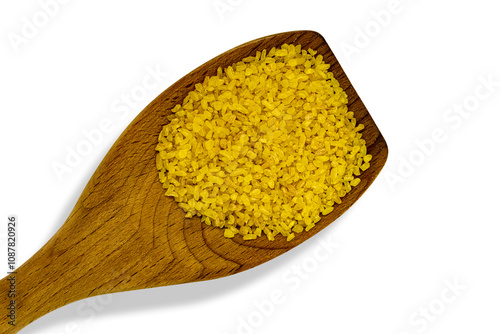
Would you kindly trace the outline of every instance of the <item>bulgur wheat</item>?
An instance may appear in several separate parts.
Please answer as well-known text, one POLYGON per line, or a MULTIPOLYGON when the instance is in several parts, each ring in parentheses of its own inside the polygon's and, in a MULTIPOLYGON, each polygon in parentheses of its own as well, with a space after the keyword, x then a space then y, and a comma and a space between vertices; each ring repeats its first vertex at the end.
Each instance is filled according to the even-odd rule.
POLYGON ((279 233, 289 241, 298 233, 310 230, 320 219, 320 214, 328 215, 347 193, 360 182, 359 175, 370 166, 371 155, 367 155, 367 148, 360 132, 364 125, 357 124, 353 114, 347 107, 347 96, 320 55, 313 50, 302 50, 300 45, 284 45, 280 47, 256 52, 256 54, 226 68, 218 68, 216 76, 208 76, 187 95, 182 104, 175 106, 159 136, 156 164, 166 195, 174 197, 188 217, 201 216, 202 222, 225 229, 224 236, 230 238, 240 233, 245 241, 265 235, 270 241, 279 233))

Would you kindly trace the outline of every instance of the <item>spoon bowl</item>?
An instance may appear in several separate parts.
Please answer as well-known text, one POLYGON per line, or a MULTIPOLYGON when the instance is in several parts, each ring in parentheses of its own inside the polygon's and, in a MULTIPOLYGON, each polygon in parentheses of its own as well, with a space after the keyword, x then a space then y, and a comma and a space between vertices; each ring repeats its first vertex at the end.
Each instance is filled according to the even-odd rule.
MULTIPOLYGON (((314 31, 295 31, 272 35, 248 42, 219 55, 183 77, 153 100, 122 133, 93 174, 65 223, 45 245, 16 271, 15 326, 9 325, 5 317, 0 324, 0 333, 15 333, 38 318, 62 306, 84 298, 104 294, 213 279, 239 273, 275 258, 315 235, 344 213, 369 188, 387 160, 388 150, 385 140, 323 37, 314 31), (297 234, 291 242, 279 235, 271 242, 264 237, 245 241, 239 236, 229 239, 224 237, 222 229, 206 225, 197 218, 185 218, 184 213, 173 199, 165 196, 155 163, 158 136, 174 106, 181 103, 189 91, 206 76, 215 75, 218 67, 226 67, 261 50, 280 46, 285 43, 301 44, 304 49, 312 48, 320 53, 349 98, 348 107, 359 123, 364 124, 363 137, 366 142, 368 153, 372 155, 371 167, 360 175, 361 182, 348 193, 329 215, 323 216, 312 230, 297 234)), ((5 311, 12 299, 8 297, 10 275, 0 281, 0 305, 5 311)))

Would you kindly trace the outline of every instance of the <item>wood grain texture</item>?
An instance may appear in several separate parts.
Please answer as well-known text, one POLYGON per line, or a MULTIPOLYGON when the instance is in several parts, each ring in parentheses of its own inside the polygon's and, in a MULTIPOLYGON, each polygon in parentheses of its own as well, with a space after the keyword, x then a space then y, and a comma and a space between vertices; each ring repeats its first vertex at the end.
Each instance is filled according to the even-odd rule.
MULTIPOLYGON (((42 248, 17 270, 17 318, 15 327, 9 325, 3 315, 0 325, 0 333, 15 333, 44 314, 69 303, 95 295, 198 281, 218 278, 244 271, 279 256, 322 230, 348 209, 372 183, 384 165, 388 154, 386 142, 322 35, 311 31, 296 31, 264 37, 236 47, 207 62, 172 85, 147 106, 124 131, 105 157, 88 183, 66 222, 42 248), (158 136, 171 109, 182 100, 191 89, 207 75, 215 75, 218 66, 226 67, 260 50, 279 46, 284 43, 301 44, 303 48, 313 48, 322 55, 349 98, 348 106, 359 122, 364 124, 363 137, 367 143, 368 153, 373 155, 370 168, 361 174, 361 181, 330 214, 326 216, 310 231, 297 234, 294 240, 288 242, 282 237, 271 243, 264 237, 244 242, 240 236, 231 239, 223 238, 223 230, 202 224, 199 218, 185 219, 182 211, 172 199, 165 196, 155 165, 155 148, 158 136)), ((8 283, 5 278, 0 283, 0 302, 3 310, 7 305, 8 283)))

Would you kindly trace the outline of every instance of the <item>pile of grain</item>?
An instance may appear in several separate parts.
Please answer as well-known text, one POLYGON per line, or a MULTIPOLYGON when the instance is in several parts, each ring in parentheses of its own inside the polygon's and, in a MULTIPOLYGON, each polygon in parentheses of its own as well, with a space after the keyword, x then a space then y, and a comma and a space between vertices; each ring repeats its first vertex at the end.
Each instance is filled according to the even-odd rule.
POLYGON ((223 228, 226 238, 240 233, 246 241, 265 234, 270 241, 279 233, 289 240, 293 239, 296 233, 311 229, 320 219, 320 214, 326 215, 332 211, 334 204, 341 204, 341 198, 360 182, 359 174, 368 168, 371 155, 367 155, 366 145, 360 132, 364 125, 357 125, 353 113, 347 109, 347 96, 321 57, 313 50, 302 50, 300 45, 284 45, 277 49, 265 50, 223 69, 219 68, 215 76, 208 77, 186 96, 182 105, 176 105, 159 136, 157 166, 167 196, 173 196, 188 218, 197 215, 207 224, 223 228))

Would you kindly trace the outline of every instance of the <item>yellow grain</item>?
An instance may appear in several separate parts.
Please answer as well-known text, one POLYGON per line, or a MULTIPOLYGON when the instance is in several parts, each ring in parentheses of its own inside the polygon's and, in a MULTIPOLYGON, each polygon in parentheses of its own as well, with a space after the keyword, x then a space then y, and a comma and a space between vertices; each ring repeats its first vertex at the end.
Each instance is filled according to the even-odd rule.
POLYGON ((355 114, 347 109, 348 98, 321 55, 310 49, 302 50, 300 45, 283 45, 267 52, 265 50, 223 69, 219 68, 216 75, 208 77, 186 96, 183 103, 175 106, 158 138, 156 165, 167 196, 173 196, 188 217, 201 216, 202 222, 224 229, 224 237, 231 238, 238 234, 246 241, 265 235, 270 241, 280 234, 289 241, 298 234, 313 228, 320 218, 334 210, 333 205, 341 203, 341 198, 361 182, 360 175, 369 167, 372 156, 367 153, 366 144, 360 132, 365 126, 356 123, 355 114))

